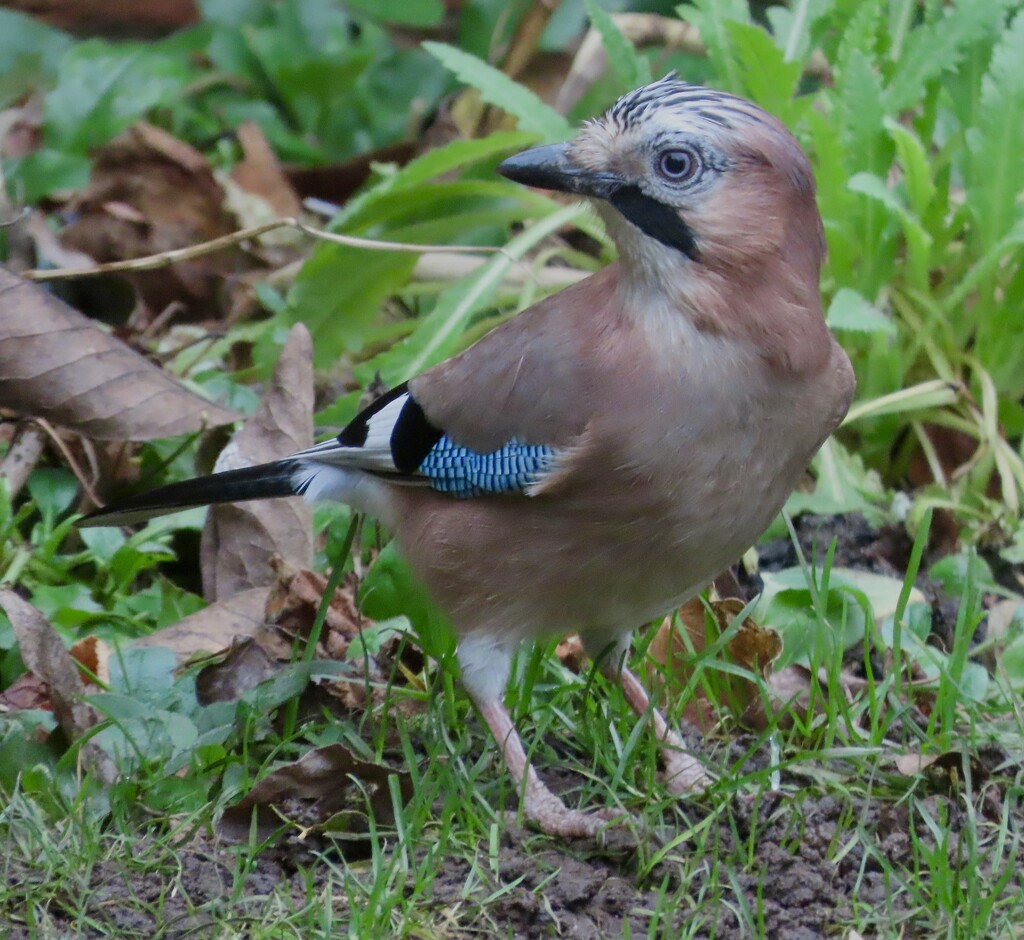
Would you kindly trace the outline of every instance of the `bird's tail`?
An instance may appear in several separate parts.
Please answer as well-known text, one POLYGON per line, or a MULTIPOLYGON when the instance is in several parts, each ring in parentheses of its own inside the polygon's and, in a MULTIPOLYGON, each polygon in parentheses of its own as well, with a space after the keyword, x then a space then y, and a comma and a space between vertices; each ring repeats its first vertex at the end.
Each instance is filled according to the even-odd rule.
POLYGON ((150 518, 188 508, 214 504, 299 495, 304 492, 309 481, 308 475, 303 473, 300 462, 291 458, 255 466, 226 471, 164 486, 137 495, 88 515, 79 522, 79 526, 88 527, 125 525, 144 521, 150 518))

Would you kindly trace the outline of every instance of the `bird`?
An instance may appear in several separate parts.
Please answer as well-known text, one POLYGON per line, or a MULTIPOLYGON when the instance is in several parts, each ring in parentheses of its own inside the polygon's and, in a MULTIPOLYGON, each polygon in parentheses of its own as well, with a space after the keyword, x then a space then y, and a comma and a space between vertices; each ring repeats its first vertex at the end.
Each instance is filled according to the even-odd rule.
POLYGON ((819 283, 826 247, 810 161, 781 121, 749 100, 670 75, 625 94, 567 142, 537 146, 503 160, 496 171, 514 182, 590 200, 617 247, 618 260, 500 324, 466 349, 375 399, 335 437, 284 459, 168 485, 92 514, 86 525, 122 525, 196 505, 299 495, 340 501, 378 519, 393 535, 406 561, 455 629, 463 685, 500 747, 526 819, 553 836, 594 838, 616 818, 614 810, 570 808, 540 780, 503 701, 513 656, 524 640, 576 631, 602 673, 620 686, 630 707, 653 725, 670 793, 701 791, 714 783, 714 775, 669 724, 627 662, 633 631, 683 604, 739 558, 768 527, 850 405, 855 383, 851 362, 824 322, 819 283))

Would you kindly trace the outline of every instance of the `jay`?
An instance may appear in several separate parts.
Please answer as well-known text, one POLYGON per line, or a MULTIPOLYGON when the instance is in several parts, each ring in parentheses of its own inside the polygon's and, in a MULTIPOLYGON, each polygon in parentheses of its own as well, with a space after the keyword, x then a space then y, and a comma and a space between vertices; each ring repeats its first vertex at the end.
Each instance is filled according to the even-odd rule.
POLYGON ((826 250, 810 164, 797 142, 777 119, 747 100, 668 77, 625 95, 569 143, 534 148, 504 161, 497 171, 522 184, 591 198, 618 247, 619 261, 506 321, 461 353, 381 396, 334 438, 282 460, 169 485, 92 515, 86 525, 124 524, 195 505, 286 496, 340 500, 379 519, 397 538, 407 561, 455 627, 464 686, 497 740, 521 795, 523 813, 549 834, 592 837, 607 823, 607 814, 570 809, 536 776, 502 700, 512 657, 522 641, 549 631, 574 631, 638 715, 649 715, 662 751, 670 791, 702 790, 711 779, 667 723, 625 661, 633 629, 682 604, 740 556, 769 525, 822 443, 845 416, 855 386, 850 362, 826 326, 820 305, 819 270, 826 250))

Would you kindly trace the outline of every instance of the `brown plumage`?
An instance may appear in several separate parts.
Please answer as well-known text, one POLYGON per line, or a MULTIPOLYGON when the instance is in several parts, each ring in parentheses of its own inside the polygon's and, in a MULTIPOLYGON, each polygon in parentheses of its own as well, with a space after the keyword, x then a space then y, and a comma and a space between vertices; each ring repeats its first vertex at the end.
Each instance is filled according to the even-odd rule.
MULTIPOLYGON (((771 522, 819 446, 844 417, 854 388, 850 362, 824 325, 817 284, 825 247, 809 163, 795 140, 778 121, 750 102, 667 78, 627 95, 568 145, 538 148, 504 162, 500 171, 520 182, 592 197, 620 251, 620 261, 506 322, 463 353, 425 373, 360 417, 334 441, 236 478, 225 477, 217 499, 230 499, 237 484, 247 497, 295 493, 341 499, 380 517, 457 630, 464 683, 501 745, 510 769, 523 792, 523 811, 550 833, 593 835, 606 817, 565 808, 532 771, 502 701, 511 656, 522 640, 549 631, 576 630, 639 714, 649 714, 664 751, 669 788, 677 792, 704 788, 711 778, 667 724, 623 662, 632 630, 690 597, 745 550, 771 522)), ((191 484, 181 484, 98 517, 100 523, 144 516, 188 503, 191 484)), ((202 500, 211 500, 211 483, 203 483, 202 500)))

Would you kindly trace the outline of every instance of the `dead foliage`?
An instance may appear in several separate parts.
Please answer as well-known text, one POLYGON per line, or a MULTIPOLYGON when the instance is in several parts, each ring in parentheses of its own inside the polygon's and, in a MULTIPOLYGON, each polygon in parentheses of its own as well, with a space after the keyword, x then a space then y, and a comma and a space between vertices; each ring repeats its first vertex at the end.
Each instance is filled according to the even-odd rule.
POLYGON ((196 431, 235 420, 236 414, 200 397, 43 288, 0 268, 0 291, 4 312, 0 320, 0 400, 5 408, 21 415, 43 417, 52 423, 97 440, 152 440, 196 431))
POLYGON ((340 743, 311 750, 298 760, 278 768, 262 779, 237 803, 225 811, 217 827, 224 837, 233 841, 247 841, 255 827, 256 839, 265 840, 287 825, 297 826, 303 837, 313 830, 325 830, 335 837, 364 840, 368 833, 368 813, 372 813, 376 825, 388 825, 393 822, 395 809, 390 780, 394 777, 403 806, 412 796, 412 781, 410 775, 384 765, 361 760, 340 743))
MULTIPOLYGON (((96 712, 84 699, 85 685, 79 672, 79 667, 57 632, 41 613, 12 591, 0 588, 0 604, 7 616, 16 635, 21 656, 30 672, 39 680, 45 683, 49 701, 57 721, 69 742, 75 742, 89 731, 99 721, 96 712)), ((100 779, 106 782, 114 780, 117 774, 112 761, 93 741, 86 741, 82 748, 83 757, 100 779)), ((93 661, 98 670, 98 659, 93 661)))
MULTIPOLYGON (((231 597, 241 591, 270 584, 275 576, 270 560, 277 555, 294 567, 310 567, 313 561, 312 510, 307 502, 299 498, 215 506, 210 509, 203 533, 199 558, 205 598, 212 601, 231 597)), ((282 458, 312 445, 313 386, 312 347, 309 331, 300 324, 294 326, 256 410, 223 450, 214 469, 218 471, 250 466, 282 458)))

